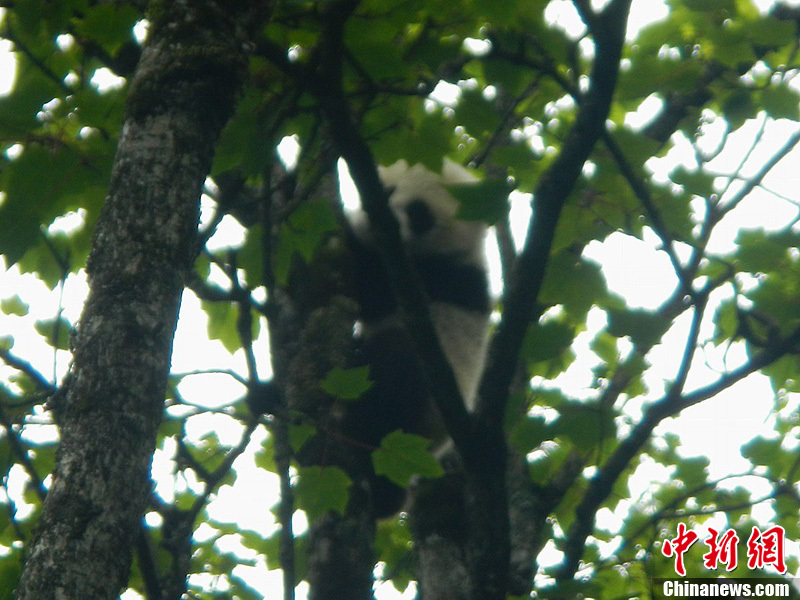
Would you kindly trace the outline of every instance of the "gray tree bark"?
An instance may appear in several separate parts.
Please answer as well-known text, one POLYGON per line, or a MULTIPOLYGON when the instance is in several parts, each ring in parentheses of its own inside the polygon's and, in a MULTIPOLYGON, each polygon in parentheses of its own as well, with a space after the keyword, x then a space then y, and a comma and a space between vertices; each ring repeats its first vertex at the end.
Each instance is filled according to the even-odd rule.
POLYGON ((241 2, 234 5, 208 0, 187 0, 153 5, 150 37, 130 86, 126 115, 104 208, 98 221, 88 266, 91 289, 74 341, 74 367, 53 405, 61 430, 61 442, 50 488, 16 596, 18 600, 88 600, 117 598, 128 578, 133 548, 151 486, 149 471, 162 411, 173 337, 184 281, 194 259, 201 187, 209 171, 217 136, 233 110, 244 68, 249 31, 263 24, 264 2, 241 2))

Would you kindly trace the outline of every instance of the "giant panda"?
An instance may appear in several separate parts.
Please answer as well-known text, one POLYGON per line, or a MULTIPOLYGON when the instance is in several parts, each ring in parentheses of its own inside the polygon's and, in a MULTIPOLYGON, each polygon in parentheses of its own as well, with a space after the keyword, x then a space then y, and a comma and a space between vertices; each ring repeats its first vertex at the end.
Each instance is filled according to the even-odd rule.
MULTIPOLYGON (((477 181, 470 171, 445 159, 441 173, 436 173, 419 164, 412 166, 402 160, 390 166, 379 168, 379 176, 389 195, 389 204, 398 222, 402 238, 429 300, 430 315, 443 351, 453 371, 468 411, 474 409, 477 390, 486 355, 490 312, 490 296, 484 247, 488 227, 483 222, 462 220, 457 217, 458 203, 446 187, 455 184, 473 184, 477 181)), ((377 448, 384 436, 398 429, 432 439, 434 452, 441 451, 448 443, 447 432, 426 384, 421 363, 401 316, 367 216, 362 210, 350 215, 355 296, 360 308, 360 318, 357 328, 357 362, 369 365, 372 386, 365 396, 349 410, 349 429, 365 448, 377 448)), ((401 509, 406 492, 376 475, 371 481, 373 510, 377 517, 389 516, 401 509)))

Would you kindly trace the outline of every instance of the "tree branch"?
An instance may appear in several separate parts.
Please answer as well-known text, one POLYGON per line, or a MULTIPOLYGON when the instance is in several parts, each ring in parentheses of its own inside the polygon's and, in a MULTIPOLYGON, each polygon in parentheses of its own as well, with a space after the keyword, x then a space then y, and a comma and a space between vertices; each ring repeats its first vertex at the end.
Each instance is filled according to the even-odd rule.
POLYGON ((376 234, 377 244, 389 274, 389 279, 425 368, 428 381, 449 432, 462 456, 470 455, 473 439, 471 423, 451 368, 441 348, 429 314, 427 299, 418 275, 414 269, 404 247, 397 222, 388 205, 388 196, 380 181, 374 159, 353 118, 342 85, 343 38, 345 23, 358 3, 352 0, 341 0, 328 6, 319 51, 319 63, 313 77, 306 77, 306 83, 316 98, 325 117, 338 150, 347 163, 360 196, 365 211, 376 234))
POLYGON ((54 394, 58 388, 28 362, 15 355, 8 350, 0 347, 0 358, 9 366, 21 372, 31 379, 35 385, 43 390, 47 394, 54 394))
POLYGON ((13 423, 6 413, 1 403, 0 406, 0 423, 6 431, 7 438, 12 451, 16 458, 16 462, 20 464, 31 479, 35 493, 39 500, 44 502, 47 492, 39 475, 20 437, 13 428, 13 423))
POLYGON ((591 74, 591 86, 559 155, 541 178, 534 194, 534 211, 525 246, 520 255, 503 299, 503 319, 492 341, 489 354, 489 362, 481 382, 478 410, 479 419, 498 430, 501 426, 509 387, 528 325, 538 319, 540 310, 535 303, 542 285, 557 223, 563 206, 596 142, 602 135, 616 84, 630 0, 617 0, 608 5, 603 12, 597 15, 598 27, 595 33, 596 55, 591 74))
POLYGON ((674 388, 667 392, 666 396, 648 407, 640 421, 620 444, 590 482, 582 501, 576 510, 576 520, 570 532, 565 549, 565 559, 558 573, 558 579, 563 580, 571 579, 577 571, 587 538, 593 529, 597 511, 610 494, 614 483, 649 439, 654 428, 665 419, 675 415, 687 408, 715 396, 744 378, 781 358, 789 352, 795 351, 800 340, 800 326, 791 334, 751 359, 748 363, 719 378, 716 382, 684 395, 674 388))
POLYGON ((741 189, 728 201, 720 209, 723 215, 731 211, 748 195, 761 183, 768 173, 800 143, 800 130, 798 130, 768 159, 753 177, 749 178, 741 189))

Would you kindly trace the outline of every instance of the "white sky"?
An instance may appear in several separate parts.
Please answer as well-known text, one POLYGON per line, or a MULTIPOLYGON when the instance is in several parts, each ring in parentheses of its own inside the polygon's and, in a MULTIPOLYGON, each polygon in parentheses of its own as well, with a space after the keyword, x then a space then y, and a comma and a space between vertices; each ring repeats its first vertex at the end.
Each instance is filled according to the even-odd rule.
MULTIPOLYGON (((771 435, 773 424, 773 394, 765 376, 754 375, 716 397, 661 425, 656 432, 680 431, 683 456, 708 456, 712 478, 747 470, 750 463, 740 456, 739 446, 757 435, 771 435)), ((664 253, 656 251, 655 235, 641 241, 616 233, 602 243, 594 242, 587 248, 586 256, 600 263, 610 289, 624 298, 631 307, 655 308, 672 292, 676 278, 664 253)), ((31 335, 33 321, 54 318, 60 305, 59 290, 49 291, 31 275, 20 275, 16 267, 9 270, 0 262, 0 300, 17 295, 30 306, 30 314, 22 318, 0 314, 0 333, 15 336, 14 352, 48 376, 61 379, 70 361, 66 352, 58 352, 54 362, 52 349, 37 335, 31 335)), ((235 464, 240 474, 235 486, 223 486, 207 510, 214 520, 235 521, 242 527, 269 533, 276 528, 273 516, 265 509, 277 499, 276 477, 253 466, 253 452, 264 438, 261 432, 235 464)), ((174 344, 173 371, 178 373, 204 369, 229 368, 245 373, 243 352, 229 355, 219 342, 206 340, 206 318, 195 296, 186 292, 174 344)), ((797 207, 759 190, 750 197, 724 221, 711 241, 710 252, 731 252, 737 231, 744 227, 782 228, 798 215, 797 207)), ((587 346, 595 331, 604 324, 603 313, 595 308, 590 315, 590 331, 580 335, 574 348, 580 359, 552 383, 578 399, 591 397, 591 367, 597 360, 587 346)), ((647 357, 653 366, 646 379, 654 397, 673 376, 687 326, 686 319, 679 319, 660 345, 647 357)), ((199 375, 186 378, 179 388, 185 397, 206 405, 221 406, 242 395, 243 387, 226 375, 199 375)), ((279 572, 267 572, 261 558, 241 548, 233 538, 222 538, 219 547, 251 556, 258 566, 240 569, 250 583, 265 595, 273 595, 281 586, 279 572)), ((800 203, 800 170, 796 169, 800 155, 796 153, 778 165, 764 183, 770 189, 800 203)), ((224 444, 236 444, 242 429, 232 421, 200 416, 191 418, 186 432, 195 440, 213 429, 224 444)), ((152 469, 158 492, 167 499, 186 485, 196 489, 197 482, 184 481, 172 486, 170 457, 174 448, 157 451, 152 469)), ((689 388, 711 383, 725 364, 719 351, 698 352, 689 388)), ((63 314, 71 323, 76 323, 87 288, 83 274, 68 278, 63 294, 63 314)), ((748 148, 757 124, 730 138, 730 146, 712 166, 722 173, 729 171, 748 148)), ((664 3, 659 0, 634 0, 630 32, 667 14, 664 3)), ((548 15, 571 35, 579 36, 583 29, 569 0, 553 0, 548 15)), ((649 162, 655 180, 663 180, 676 163, 693 164, 686 142, 678 144, 665 158, 649 162)), ((757 166, 798 124, 779 123, 769 126, 762 145, 750 160, 757 166)), ((639 469, 631 482, 633 501, 667 476, 662 468, 639 469)), ((7 42, 0 42, 0 94, 7 93, 13 80, 14 62, 7 42)), ((211 243, 219 246, 236 245, 243 234, 231 218, 223 223, 211 243)), ((527 199, 517 197, 512 205, 514 225, 524 232, 529 214, 527 199)), ((259 372, 262 377, 269 375, 268 344, 263 330, 256 343, 260 359, 259 372)), ((602 511, 598 525, 613 527, 625 514, 602 511)), ((733 346, 725 358, 728 368, 744 360, 741 346, 733 346)), ((756 509, 756 518, 766 523, 773 515, 767 505, 756 509)), ((635 399, 625 408, 632 418, 641 410, 642 399, 635 399)), ((52 427, 41 427, 35 434, 37 440, 56 435, 52 427)), ((20 500, 23 476, 18 476, 10 493, 20 500)), ((0 364, 0 381, 6 381, 15 371, 0 364)), ((554 551, 541 557, 544 565, 559 561, 554 551)), ((393 590, 381 590, 380 599, 399 597, 393 590)), ((643 120, 658 104, 652 102, 638 117, 643 120)), ((711 336, 711 323, 704 324, 704 339, 711 336)), ((762 11, 772 2, 757 1, 762 11)), ((113 79, 97 81, 98 85, 113 84, 113 79)), ((797 553, 797 544, 786 549, 797 553)), ((403 597, 413 598, 412 589, 403 597)), ((26 509, 20 501, 21 517, 26 509)), ((296 526, 303 528, 302 516, 296 526)), ((200 529, 198 538, 208 533, 200 529)))

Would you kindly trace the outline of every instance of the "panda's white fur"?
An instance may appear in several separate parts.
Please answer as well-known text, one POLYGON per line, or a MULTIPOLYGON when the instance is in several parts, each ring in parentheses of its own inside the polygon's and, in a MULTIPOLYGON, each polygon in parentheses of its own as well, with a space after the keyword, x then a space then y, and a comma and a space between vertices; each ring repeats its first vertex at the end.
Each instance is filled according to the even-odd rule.
MULTIPOLYGON (((411 167, 404 159, 379 170, 382 182, 390 193, 389 203, 398 221, 404 243, 419 272, 430 301, 430 314, 444 352, 456 377, 462 397, 468 409, 474 409, 478 383, 486 357, 489 320, 488 289, 484 245, 487 229, 483 222, 457 219, 458 203, 446 187, 451 185, 476 183, 477 179, 466 169, 445 158, 441 173, 434 173, 419 163, 411 167), (413 225, 411 206, 424 204, 431 216, 430 227, 423 230, 413 225)), ((395 309, 372 312, 368 306, 363 306, 362 331, 365 339, 398 335, 403 326, 395 309)), ((433 438, 438 447, 446 438, 442 424, 430 422, 438 420, 438 413, 433 406, 424 406, 418 430, 410 432, 433 438)), ((365 212, 356 212, 350 219, 356 237, 367 251, 377 251, 365 212)), ((361 282, 371 295, 375 276, 368 268, 355 274, 368 280, 361 282)), ((406 367, 400 360, 397 368, 406 367)))
POLYGON ((391 190, 390 205, 400 224, 402 237, 412 255, 427 254, 436 254, 452 256, 456 260, 476 265, 482 269, 486 268, 484 245, 487 230, 484 222, 457 220, 458 203, 448 190, 446 186, 462 184, 473 184, 478 181, 467 169, 445 158, 441 174, 434 173, 419 163, 410 168, 405 160, 401 160, 390 166, 379 168, 379 175, 384 186, 391 190), (434 214, 436 224, 429 232, 422 236, 415 235, 409 226, 408 217, 405 211, 409 203, 422 199, 434 214))
MULTIPOLYGON (((389 194, 389 204, 399 223, 402 238, 428 297, 430 313, 443 351, 451 366, 467 409, 474 410, 478 384, 486 357, 490 307, 484 244, 487 228, 484 223, 457 219, 458 203, 447 188, 451 185, 476 183, 476 178, 461 166, 445 159, 441 173, 435 173, 420 165, 409 166, 405 160, 379 169, 380 177, 389 194)), ((366 214, 360 211, 351 216, 354 294, 361 307, 360 330, 356 364, 369 364, 373 385, 361 401, 349 409, 347 432, 359 441, 358 447, 377 448, 384 436, 398 429, 432 439, 437 456, 449 448, 447 432, 429 389, 423 366, 399 312, 386 270, 366 214)), ((390 516, 400 509, 406 500, 406 492, 374 474, 369 482, 374 514, 378 517, 390 516)))

